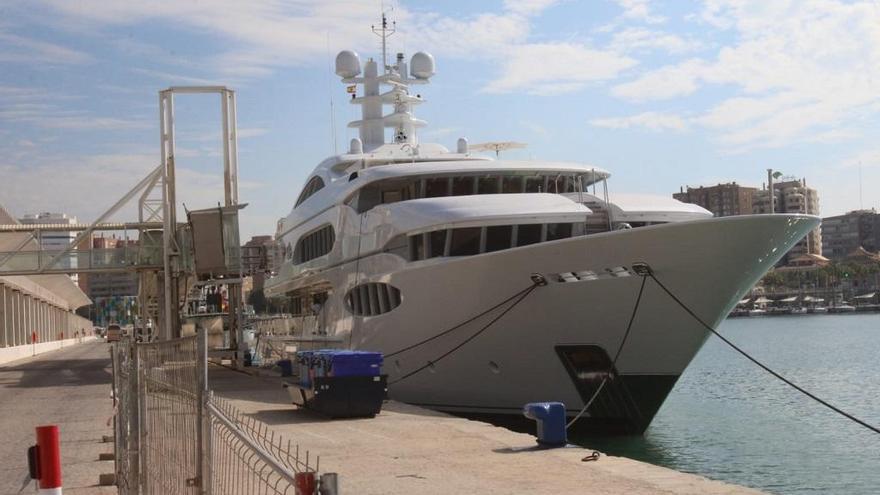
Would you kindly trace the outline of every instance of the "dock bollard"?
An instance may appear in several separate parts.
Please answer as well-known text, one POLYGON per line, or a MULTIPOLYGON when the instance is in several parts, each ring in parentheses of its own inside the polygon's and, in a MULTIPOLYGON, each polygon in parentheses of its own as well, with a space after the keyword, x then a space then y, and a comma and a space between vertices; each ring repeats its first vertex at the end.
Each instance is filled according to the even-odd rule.
POLYGON ((525 417, 536 421, 537 425, 537 442, 542 445, 549 446, 564 446, 567 444, 566 421, 566 414, 564 404, 560 402, 542 402, 538 403, 529 403, 524 406, 523 413, 525 417))
POLYGON ((60 432, 57 425, 36 427, 37 444, 28 449, 28 464, 31 478, 38 480, 39 494, 62 495, 62 481, 60 451, 60 432))
POLYGON ((316 481, 315 472, 299 472, 295 474, 295 495, 315 495, 317 487, 316 481))

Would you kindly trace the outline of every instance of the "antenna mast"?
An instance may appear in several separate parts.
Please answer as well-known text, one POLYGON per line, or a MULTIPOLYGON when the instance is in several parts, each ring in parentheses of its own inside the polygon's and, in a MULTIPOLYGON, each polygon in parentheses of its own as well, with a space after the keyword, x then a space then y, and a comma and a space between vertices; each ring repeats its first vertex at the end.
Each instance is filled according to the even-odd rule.
POLYGON ((371 26, 373 33, 380 37, 382 41, 382 49, 383 73, 387 73, 389 68, 387 61, 387 39, 396 32, 396 21, 391 22, 393 27, 389 28, 386 14, 383 8, 381 29, 377 29, 375 26, 371 26))

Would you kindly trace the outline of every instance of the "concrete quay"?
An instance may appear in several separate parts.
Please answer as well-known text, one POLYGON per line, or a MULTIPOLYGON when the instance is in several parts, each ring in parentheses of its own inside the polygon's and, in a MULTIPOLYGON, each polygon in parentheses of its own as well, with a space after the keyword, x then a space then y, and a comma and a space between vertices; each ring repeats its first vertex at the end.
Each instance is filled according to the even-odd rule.
POLYGON ((102 443, 103 435, 112 435, 112 427, 106 425, 113 412, 110 394, 111 375, 109 346, 100 340, 79 344, 65 342, 64 347, 52 352, 14 361, 0 366, 0 429, 3 433, 0 445, 0 494, 34 493, 34 484, 28 477, 26 449, 35 442, 34 427, 53 423, 60 426, 63 488, 65 494, 116 494, 116 487, 97 487, 99 474, 114 472, 113 461, 98 461, 99 453, 113 453, 113 443, 102 443))
POLYGON ((340 473, 340 493, 375 494, 434 494, 467 493, 503 494, 520 493, 666 494, 756 494, 762 492, 621 457, 603 455, 596 461, 581 461, 593 451, 580 448, 538 449, 533 437, 481 422, 469 420, 392 401, 386 403, 381 414, 371 419, 330 420, 292 405, 279 377, 263 372, 257 376, 214 366, 210 371, 209 382, 216 395, 231 400, 242 412, 268 424, 273 430, 320 458, 320 471, 340 473))

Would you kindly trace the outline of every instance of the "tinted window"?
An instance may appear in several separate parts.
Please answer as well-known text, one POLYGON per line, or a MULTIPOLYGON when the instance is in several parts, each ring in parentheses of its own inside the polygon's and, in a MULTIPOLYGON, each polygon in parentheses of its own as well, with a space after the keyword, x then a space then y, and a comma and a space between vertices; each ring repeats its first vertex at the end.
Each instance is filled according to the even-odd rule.
POLYGON ((460 228, 452 230, 452 235, 450 251, 450 256, 457 256, 474 255, 479 253, 481 230, 480 226, 471 228, 460 228))
POLYGON ((556 223, 554 224, 548 224, 547 229, 547 241, 559 239, 568 238, 572 236, 572 223, 556 223))
POLYGON ((478 194, 494 194, 499 192, 500 188, 500 177, 479 177, 478 180, 478 194))
POLYGON ((512 232, 513 228, 509 225, 504 226, 491 226, 486 228, 486 242, 485 251, 490 252, 511 248, 512 232))
POLYGON ((332 226, 327 225, 300 238, 294 250, 293 261, 296 264, 303 263, 327 254, 332 250, 335 240, 335 234, 332 226))
POLYGON ((426 186, 425 197, 440 197, 448 195, 449 185, 449 178, 435 178, 426 180, 426 186))
POLYGON ((525 193, 534 193, 543 192, 544 184, 544 178, 539 176, 537 177, 527 177, 525 180, 525 193))
POLYGON ((453 179, 453 183, 452 196, 459 196, 470 195, 474 194, 474 184, 477 178, 472 176, 470 177, 457 177, 453 179))
POLYGON ((518 225, 517 246, 523 246, 541 242, 541 236, 542 224, 530 224, 528 225, 518 225))
POLYGON ((312 195, 316 192, 324 187, 324 181, 319 177, 315 176, 307 182, 307 183, 296 202, 295 207, 298 206, 306 200, 312 195))
POLYGON ((409 237, 410 247, 410 260, 415 261, 420 260, 425 258, 424 243, 424 237, 421 233, 417 235, 411 236, 409 237))
POLYGON ((511 177, 504 177, 503 182, 502 193, 523 193, 523 177, 509 176, 511 177))
POLYGON ((436 257, 444 255, 446 236, 446 230, 441 230, 437 231, 434 231, 429 234, 429 251, 425 256, 429 258, 436 257))

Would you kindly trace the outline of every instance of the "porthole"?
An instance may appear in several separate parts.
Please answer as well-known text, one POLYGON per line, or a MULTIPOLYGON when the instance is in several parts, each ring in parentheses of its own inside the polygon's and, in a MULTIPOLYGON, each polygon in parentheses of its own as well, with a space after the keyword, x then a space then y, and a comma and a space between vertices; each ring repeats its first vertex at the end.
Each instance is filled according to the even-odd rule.
POLYGON ((364 283, 356 286, 349 290, 345 297, 346 306, 351 313, 358 316, 374 316, 386 313, 393 310, 401 304, 401 295, 399 289, 389 284, 383 283, 364 283))

